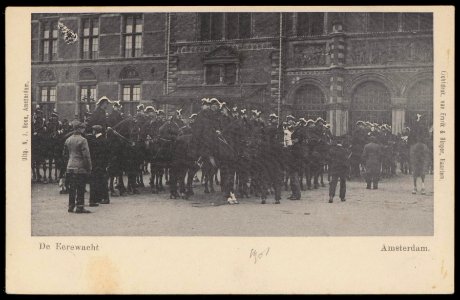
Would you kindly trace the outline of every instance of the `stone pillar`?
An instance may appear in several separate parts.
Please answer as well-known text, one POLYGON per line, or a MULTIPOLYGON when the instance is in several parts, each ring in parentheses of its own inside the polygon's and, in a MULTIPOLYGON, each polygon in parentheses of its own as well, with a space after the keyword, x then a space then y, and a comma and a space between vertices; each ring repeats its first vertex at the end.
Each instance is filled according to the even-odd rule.
POLYGON ((271 55, 271 72, 270 91, 270 95, 274 102, 278 102, 279 92, 280 94, 279 87, 279 72, 280 68, 279 63, 279 58, 280 52, 278 51, 273 51, 271 55))
POLYGON ((344 34, 342 30, 342 24, 339 22, 334 22, 330 37, 331 39, 329 43, 330 55, 330 68, 331 72, 330 83, 330 96, 328 100, 328 109, 327 120, 331 125, 331 130, 333 134, 337 136, 345 134, 348 129, 348 112, 343 102, 343 85, 344 79, 345 45, 344 34))
POLYGON ((407 102, 406 98, 399 97, 395 97, 391 99, 392 105, 392 133, 395 134, 401 133, 404 127, 405 123, 405 106, 407 102))

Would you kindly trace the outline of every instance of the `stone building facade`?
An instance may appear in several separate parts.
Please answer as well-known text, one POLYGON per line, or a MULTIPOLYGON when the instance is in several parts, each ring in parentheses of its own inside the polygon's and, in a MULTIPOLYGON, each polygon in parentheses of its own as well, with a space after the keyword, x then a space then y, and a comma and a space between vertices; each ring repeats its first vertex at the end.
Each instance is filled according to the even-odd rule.
POLYGON ((104 95, 114 100, 121 100, 126 113, 134 113, 136 104, 143 103, 171 111, 180 107, 189 113, 198 111, 200 98, 215 97, 232 105, 278 112, 283 116, 290 114, 310 118, 321 116, 330 123, 334 134, 339 135, 349 132, 358 119, 392 125, 393 132, 397 133, 414 121, 416 113, 422 113, 431 123, 433 106, 433 45, 432 14, 424 13, 189 13, 96 14, 34 14, 32 18, 32 101, 49 111, 55 109, 65 118, 83 117, 84 112, 93 108, 95 100, 104 95), (57 29, 57 22, 61 22, 78 34, 79 38, 75 44, 66 44, 57 29))

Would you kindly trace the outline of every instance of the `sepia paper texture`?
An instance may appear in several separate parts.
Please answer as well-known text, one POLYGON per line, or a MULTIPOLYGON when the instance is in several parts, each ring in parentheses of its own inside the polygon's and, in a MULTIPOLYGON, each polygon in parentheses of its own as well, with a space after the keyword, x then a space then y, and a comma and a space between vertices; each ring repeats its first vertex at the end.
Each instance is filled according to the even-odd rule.
POLYGON ((388 294, 445 294, 454 292, 454 55, 454 8, 436 6, 386 7, 347 7, 107 7, 7 7, 6 12, 6 231, 6 292, 10 294, 172 294, 192 293, 207 294, 388 294), (30 136, 24 136, 23 122, 31 116, 30 91, 24 87, 31 82, 31 28, 30 23, 31 13, 71 12, 172 11, 223 11, 379 11, 434 12, 434 236, 324 237, 106 237, 57 237, 31 236, 30 136), (381 252, 382 245, 422 246, 430 248, 428 252, 381 252), (71 244, 98 245, 98 251, 60 251, 55 249, 56 243, 71 244), (253 249, 267 254, 255 263, 251 255, 253 249), (441 95, 441 72, 447 75, 445 95, 441 95), (445 177, 441 180, 439 173, 440 159, 444 159, 445 177), (440 136, 446 137, 444 154, 439 152, 440 136), (446 125, 441 128, 440 113, 445 113, 446 125), (50 250, 39 250, 42 243, 50 245, 50 250), (440 100, 445 100, 445 108, 440 107, 440 100), (24 101, 25 94, 29 95, 28 101, 24 101))

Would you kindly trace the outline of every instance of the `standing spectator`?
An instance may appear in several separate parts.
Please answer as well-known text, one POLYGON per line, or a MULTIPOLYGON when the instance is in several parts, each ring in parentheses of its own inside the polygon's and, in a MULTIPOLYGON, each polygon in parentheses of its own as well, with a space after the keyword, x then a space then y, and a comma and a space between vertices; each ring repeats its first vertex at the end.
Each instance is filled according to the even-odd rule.
POLYGON ((99 125, 93 125, 93 138, 88 140, 91 154, 92 170, 90 181, 90 199, 89 197, 90 206, 98 206, 98 204, 109 204, 110 202, 108 190, 108 176, 107 172, 108 162, 108 155, 109 151, 106 137, 103 133, 103 128, 99 125))
POLYGON ((85 124, 78 121, 79 120, 74 120, 72 124, 74 132, 65 142, 64 149, 64 157, 68 158, 66 173, 66 175, 69 179, 69 203, 68 212, 73 212, 76 206, 75 213, 90 213, 90 211, 84 209, 84 198, 85 188, 88 176, 90 173, 92 168, 90 154, 87 140, 82 135, 85 131, 85 124))
POLYGON ((330 161, 329 166, 329 174, 331 177, 329 192, 329 203, 333 203, 333 199, 335 195, 336 188, 339 178, 340 180, 340 189, 339 196, 342 202, 347 200, 345 199, 346 193, 346 180, 348 176, 350 166, 349 162, 350 154, 344 146, 343 146, 341 138, 337 138, 336 145, 332 146, 329 152, 329 157, 330 161))
POLYGON ((413 177, 414 187, 412 194, 417 194, 417 178, 420 177, 422 182, 421 185, 421 194, 425 196, 425 184, 424 186, 425 173, 428 167, 429 160, 430 156, 429 150, 427 146, 423 141, 424 138, 418 137, 415 144, 410 147, 410 157, 411 169, 413 173, 413 177))
POLYGON ((377 138, 371 134, 369 138, 369 143, 364 146, 362 157, 363 163, 365 166, 366 171, 365 172, 365 177, 367 185, 366 189, 371 189, 371 182, 373 189, 378 189, 378 184, 380 177, 382 154, 381 146, 377 142, 377 138))

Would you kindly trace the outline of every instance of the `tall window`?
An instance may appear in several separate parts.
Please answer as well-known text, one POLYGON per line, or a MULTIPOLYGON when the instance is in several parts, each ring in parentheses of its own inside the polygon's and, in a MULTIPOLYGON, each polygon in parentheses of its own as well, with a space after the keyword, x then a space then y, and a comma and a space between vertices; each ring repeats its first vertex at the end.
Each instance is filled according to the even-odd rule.
POLYGON ((226 19, 226 39, 242 39, 251 37, 251 13, 228 13, 225 15, 226 19))
POLYGON ((433 14, 431 13, 404 13, 403 16, 403 30, 406 31, 415 31, 432 30, 433 26, 433 14))
POLYGON ((223 27, 224 13, 200 13, 201 35, 201 40, 218 40, 222 39, 223 35, 223 27))
POLYGON ((53 21, 48 22, 43 22, 42 25, 42 61, 48 61, 55 60, 57 57, 58 30, 57 26, 57 22, 53 21))
POLYGON ((99 19, 83 19, 83 23, 82 52, 82 59, 98 59, 99 43, 99 37, 98 39, 99 31, 99 19))
POLYGON ((369 24, 368 31, 371 32, 389 32, 398 31, 398 26, 399 22, 398 13, 369 13, 369 24))
POLYGON ((311 36, 322 35, 324 30, 324 13, 297 13, 297 36, 311 36))
POLYGON ((96 86, 80 86, 80 100, 83 102, 94 102, 96 99, 96 86))
POLYGON ((142 16, 128 16, 125 18, 124 31, 124 49, 126 58, 133 57, 137 57, 141 56, 142 50, 142 41, 143 21, 142 16))
POLYGON ((56 102, 56 87, 49 86, 45 86, 40 88, 40 98, 41 102, 52 102, 52 103, 56 102))
POLYGON ((140 91, 141 93, 140 85, 136 84, 132 84, 128 85, 123 85, 122 90, 122 100, 125 101, 140 101, 140 91))
POLYGON ((233 85, 236 83, 237 75, 237 68, 236 64, 232 63, 226 64, 212 64, 206 65, 206 84, 211 85, 223 84, 226 85, 233 85))

